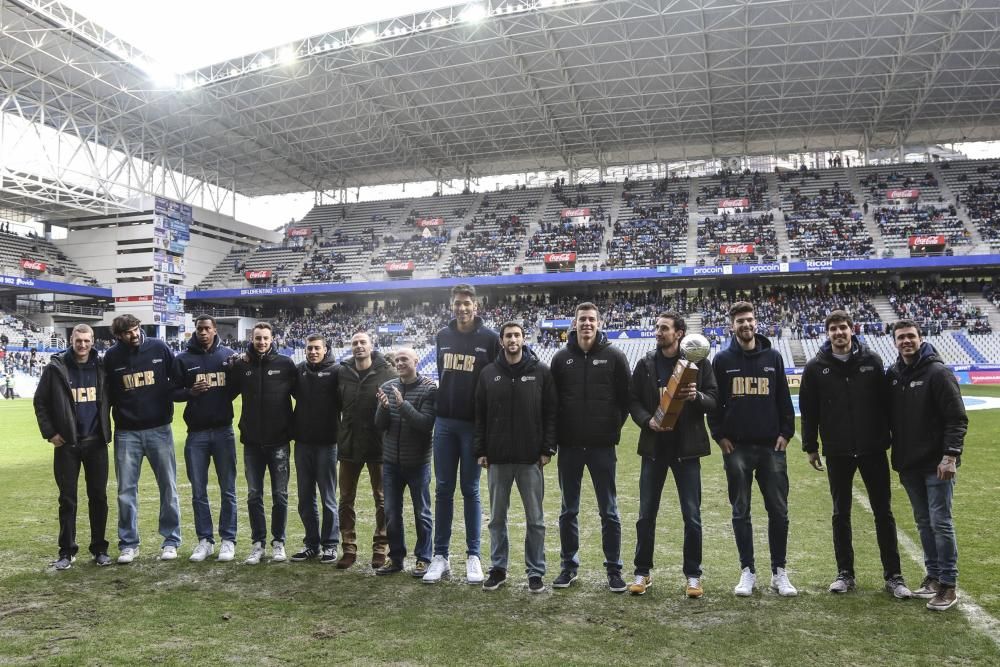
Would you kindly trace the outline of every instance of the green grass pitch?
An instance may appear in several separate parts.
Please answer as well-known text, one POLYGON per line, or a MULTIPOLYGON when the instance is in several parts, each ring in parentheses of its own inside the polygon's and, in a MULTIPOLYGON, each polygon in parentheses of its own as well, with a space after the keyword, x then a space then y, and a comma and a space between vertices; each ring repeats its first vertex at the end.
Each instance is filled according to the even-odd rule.
MULTIPOLYGON (((57 573, 47 566, 57 556, 57 491, 52 477, 51 446, 39 438, 29 400, 0 401, 0 664, 185 664, 195 662, 277 664, 333 663, 474 664, 677 664, 853 665, 1000 664, 1000 645, 956 609, 940 615, 925 610, 922 601, 896 601, 881 591, 881 576, 871 516, 855 503, 854 529, 859 591, 837 598, 825 591, 835 572, 830 529, 830 501, 825 475, 809 468, 797 438, 790 448, 790 519, 789 570, 800 597, 785 600, 765 590, 739 600, 731 592, 739 574, 719 449, 703 461, 704 599, 688 600, 682 594, 680 520, 672 478, 667 482, 659 519, 652 588, 643 598, 611 594, 605 588, 596 505, 585 484, 581 513, 582 577, 571 589, 530 596, 526 590, 522 566, 523 517, 511 503, 511 571, 506 588, 490 594, 465 584, 461 575, 432 587, 405 575, 375 578, 367 564, 373 514, 369 495, 358 489, 360 563, 346 572, 318 563, 241 565, 249 547, 242 466, 238 479, 241 515, 237 562, 193 564, 186 560, 195 543, 188 485, 183 468, 183 422, 175 420, 184 544, 177 562, 158 563, 157 494, 150 469, 144 465, 140 493, 141 553, 136 564, 97 569, 85 555, 89 533, 81 478, 79 536, 84 552, 71 570, 57 573)), ((1000 503, 1000 411, 970 412, 970 432, 956 492, 955 510, 960 550, 960 588, 993 618, 1000 617, 1000 556, 998 550, 1000 503)), ((637 431, 629 422, 619 449, 618 489, 626 576, 631 574, 638 503, 637 431)), ((554 463, 546 469, 547 583, 557 574, 559 493, 554 463)), ((894 479, 894 509, 900 530, 918 543, 908 502, 894 479)), ((766 519, 758 494, 754 498, 758 564, 767 564, 766 519)), ((464 575, 464 535, 458 508, 452 544, 454 573, 464 575)), ((296 548, 303 535, 297 514, 293 474, 290 491, 288 545, 296 548)), ((903 570, 909 584, 917 586, 923 567, 904 552, 903 570)), ((111 479, 108 539, 116 556, 114 483, 111 479)), ((1000 388, 966 387, 965 395, 1000 396, 1000 388)), ((489 549, 484 507, 483 554, 489 549)), ((411 518, 406 525, 411 549, 414 532, 411 518)), ((214 484, 210 489, 216 513, 218 501, 214 484)))

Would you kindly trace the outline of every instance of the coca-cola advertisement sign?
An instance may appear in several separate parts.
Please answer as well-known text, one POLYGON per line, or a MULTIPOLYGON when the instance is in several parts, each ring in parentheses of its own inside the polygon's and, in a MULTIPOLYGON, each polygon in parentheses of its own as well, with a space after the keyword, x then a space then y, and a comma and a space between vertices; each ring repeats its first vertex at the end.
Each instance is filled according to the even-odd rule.
POLYGON ((730 243, 728 244, 721 244, 719 249, 720 255, 731 255, 754 254, 754 244, 744 243, 730 243))
POLYGON ((416 220, 416 226, 422 228, 443 226, 444 222, 443 218, 424 218, 416 220))
POLYGON ((562 209, 561 214, 561 218, 570 218, 591 217, 591 208, 568 208, 566 209, 562 209))
POLYGON ((919 198, 920 191, 917 189, 895 189, 886 191, 886 197, 889 199, 915 199, 919 198))
POLYGON ((246 280, 255 280, 268 279, 272 277, 272 270, 249 270, 244 273, 246 280))
POLYGON ((312 232, 311 228, 297 227, 299 228, 289 228, 287 233, 288 237, 306 237, 311 236, 312 232))
POLYGON ((414 261, 398 261, 394 262, 390 262, 386 263, 385 268, 386 272, 390 273, 399 272, 412 272, 415 267, 414 261))
POLYGON ((20 264, 21 268, 27 270, 38 272, 44 272, 48 266, 43 262, 26 259, 21 259, 20 264))
POLYGON ((734 199, 723 199, 718 201, 718 208, 747 208, 749 205, 749 198, 736 198, 734 199))
POLYGON ((576 252, 563 252, 561 253, 549 253, 544 255, 544 262, 548 264, 555 263, 575 263, 577 256, 576 252))
POLYGON ((942 235, 917 235, 909 237, 909 247, 930 246, 942 246, 946 245, 946 238, 942 235))

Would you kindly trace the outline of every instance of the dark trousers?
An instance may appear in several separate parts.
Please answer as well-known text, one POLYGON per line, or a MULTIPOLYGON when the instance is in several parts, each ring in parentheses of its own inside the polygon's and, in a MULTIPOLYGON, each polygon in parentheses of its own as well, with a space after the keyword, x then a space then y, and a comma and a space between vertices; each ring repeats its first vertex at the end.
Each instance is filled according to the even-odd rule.
POLYGON ((305 537, 303 543, 305 547, 318 551, 321 547, 325 549, 335 549, 338 543, 340 531, 336 493, 337 489, 337 446, 312 445, 296 442, 294 453, 298 494, 298 512, 305 530, 305 537), (317 488, 322 508, 322 524, 316 502, 317 488))
POLYGON ((384 503, 382 462, 371 462, 359 464, 348 461, 340 461, 339 480, 340 493, 339 508, 340 529, 343 553, 357 554, 356 515, 354 507, 358 484, 362 470, 367 466, 369 475, 375 507, 376 524, 373 536, 373 554, 387 555, 388 551, 388 544, 384 503))
POLYGON ((109 463, 107 444, 95 443, 88 446, 71 445, 67 444, 54 448, 53 470, 59 493, 58 501, 60 526, 58 540, 60 557, 73 557, 79 551, 76 539, 77 495, 79 473, 82 465, 84 470, 87 494, 91 537, 89 550, 94 555, 107 552, 109 544, 106 538, 106 528, 108 513, 107 488, 109 463))
POLYGON ((700 458, 694 458, 681 460, 665 456, 655 458, 643 456, 641 462, 639 519, 636 524, 637 540, 634 562, 635 574, 648 576, 653 565, 656 525, 660 502, 668 471, 673 471, 684 528, 683 543, 683 573, 688 577, 702 577, 702 566, 703 536, 700 512, 701 490, 700 458))
POLYGON ((264 472, 270 473, 272 504, 272 515, 271 519, 272 542, 284 543, 287 523, 287 492, 289 477, 289 458, 290 448, 288 444, 276 446, 244 445, 245 474, 247 481, 247 500, 252 542, 266 543, 267 533, 267 523, 264 505, 264 472))
POLYGON ((895 521, 891 509, 890 471, 886 452, 857 457, 849 456, 826 456, 826 464, 833 507, 832 523, 834 548, 838 571, 854 575, 854 552, 852 542, 851 514, 853 481, 855 472, 859 472, 865 485, 874 517, 877 540, 885 579, 901 573, 895 521))
POLYGON ((579 549, 579 524, 578 519, 584 470, 589 470, 596 496, 601 524, 602 546, 605 558, 604 566, 607 571, 620 571, 622 567, 621 554, 621 525, 617 504, 616 477, 616 451, 614 446, 602 447, 565 447, 560 450, 557 460, 558 476, 562 497, 562 503, 559 521, 561 552, 561 569, 576 572, 580 566, 579 549))
POLYGON ((727 475, 729 497, 732 508, 732 523, 740 560, 740 569, 749 567, 755 573, 754 546, 751 513, 751 498, 753 479, 757 481, 768 517, 768 539, 770 551, 772 574, 778 567, 785 568, 789 526, 787 502, 789 487, 786 452, 776 451, 770 446, 745 445, 737 443, 732 453, 723 455, 724 468, 727 475))

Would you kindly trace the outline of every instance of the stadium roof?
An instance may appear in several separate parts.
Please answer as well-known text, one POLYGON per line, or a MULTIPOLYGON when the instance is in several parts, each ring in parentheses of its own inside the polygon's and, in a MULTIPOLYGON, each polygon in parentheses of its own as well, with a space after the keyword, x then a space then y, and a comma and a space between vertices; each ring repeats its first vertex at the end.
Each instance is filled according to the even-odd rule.
MULTIPOLYGON (((602 0, 497 0, 430 11, 325 34, 196 70, 165 87, 152 84, 137 50, 59 3, 39 0, 0 0, 0 89, 5 110, 164 167, 251 196, 425 180, 658 161, 1000 139, 1000 14, 995 0, 602 0)), ((102 175, 156 194, 158 185, 130 165, 102 175)))

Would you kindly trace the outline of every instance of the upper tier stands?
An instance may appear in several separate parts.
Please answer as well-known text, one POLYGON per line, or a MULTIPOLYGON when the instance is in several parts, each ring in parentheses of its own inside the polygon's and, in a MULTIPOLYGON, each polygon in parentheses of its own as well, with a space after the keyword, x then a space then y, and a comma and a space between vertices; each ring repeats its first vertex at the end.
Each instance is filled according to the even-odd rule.
POLYGON ((523 251, 528 228, 540 218, 544 189, 517 189, 485 194, 470 222, 454 235, 450 254, 441 272, 444 277, 455 276, 498 275, 512 273, 515 263, 523 251))
POLYGON ((600 259, 605 237, 617 203, 617 194, 623 186, 619 183, 599 183, 570 186, 563 184, 553 187, 545 205, 537 228, 531 227, 523 262, 529 271, 537 271, 536 267, 542 264, 547 253, 577 252, 576 263, 596 264, 600 259), (575 222, 580 216, 569 219, 563 218, 563 210, 589 209, 589 222, 575 222))
POLYGON ((61 282, 81 284, 96 284, 93 278, 87 275, 77 264, 67 257, 47 239, 36 235, 24 236, 10 232, 0 232, 0 272, 9 275, 21 275, 36 276, 61 282), (40 272, 22 268, 22 260, 45 263, 45 270, 40 272))
POLYGON ((675 179, 628 181, 624 183, 618 218, 613 225, 611 238, 605 242, 607 257, 601 269, 649 268, 661 265, 683 263, 686 257, 689 221, 688 208, 690 180, 675 179))
POLYGON ((699 225, 697 232, 698 256, 699 263, 711 263, 716 264, 765 261, 774 262, 778 257, 778 242, 773 213, 737 213, 705 218, 699 225))
MULTIPOLYGON (((698 195, 696 201, 699 215, 718 213, 720 200, 748 199, 749 211, 762 211, 770 209, 770 202, 767 195, 768 188, 767 175, 759 172, 724 170, 712 176, 698 178, 698 195)), ((746 211, 747 207, 739 207, 746 211)))
POLYGON ((940 164, 939 169, 944 181, 950 189, 959 207, 965 210, 970 220, 977 228, 983 240, 995 253, 1000 247, 1000 163, 996 159, 987 161, 968 161, 940 164))
POLYGON ((781 171, 777 176, 780 207, 784 217, 786 232, 789 239, 791 256, 801 258, 867 258, 874 252, 874 240, 865 227, 864 216, 850 187, 846 171, 840 167, 822 170, 809 170, 781 171))

